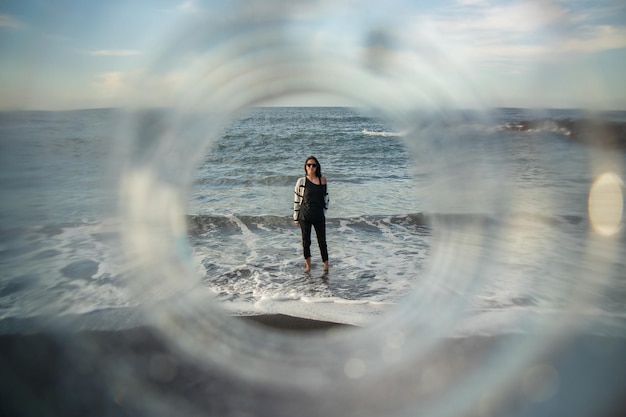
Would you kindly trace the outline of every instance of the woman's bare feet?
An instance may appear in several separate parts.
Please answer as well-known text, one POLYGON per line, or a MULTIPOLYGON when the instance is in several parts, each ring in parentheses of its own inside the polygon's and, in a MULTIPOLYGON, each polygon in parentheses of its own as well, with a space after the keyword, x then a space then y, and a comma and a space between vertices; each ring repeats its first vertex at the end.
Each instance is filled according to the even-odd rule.
POLYGON ((304 272, 306 273, 310 272, 311 266, 311 258, 306 258, 305 261, 305 268, 304 272))
POLYGON ((329 261, 325 261, 324 264, 324 271, 326 274, 329 270, 329 261))

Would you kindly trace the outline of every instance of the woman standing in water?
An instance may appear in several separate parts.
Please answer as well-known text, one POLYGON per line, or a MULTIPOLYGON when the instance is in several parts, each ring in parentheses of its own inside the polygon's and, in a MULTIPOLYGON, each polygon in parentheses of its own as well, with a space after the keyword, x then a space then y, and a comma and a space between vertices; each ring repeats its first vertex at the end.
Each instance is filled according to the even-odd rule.
POLYGON ((324 266, 324 272, 328 272, 329 268, 327 244, 326 243, 325 220, 325 213, 328 208, 329 202, 329 196, 327 190, 327 179, 321 173, 321 167, 318 160, 313 156, 309 156, 305 162, 304 168, 306 176, 298 179, 295 186, 294 193, 294 211, 293 218, 295 224, 300 226, 302 234, 302 241, 305 263, 305 272, 309 272, 311 267, 311 232, 312 226, 315 230, 324 266))

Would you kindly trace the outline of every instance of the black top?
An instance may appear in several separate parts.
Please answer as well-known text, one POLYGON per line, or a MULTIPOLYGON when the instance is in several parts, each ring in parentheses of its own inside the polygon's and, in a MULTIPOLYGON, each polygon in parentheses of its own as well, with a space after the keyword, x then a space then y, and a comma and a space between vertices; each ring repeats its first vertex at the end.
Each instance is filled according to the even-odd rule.
POLYGON ((300 218, 309 221, 314 222, 325 219, 324 213, 326 189, 326 184, 316 185, 307 178, 305 182, 305 189, 302 204, 300 210, 300 218))

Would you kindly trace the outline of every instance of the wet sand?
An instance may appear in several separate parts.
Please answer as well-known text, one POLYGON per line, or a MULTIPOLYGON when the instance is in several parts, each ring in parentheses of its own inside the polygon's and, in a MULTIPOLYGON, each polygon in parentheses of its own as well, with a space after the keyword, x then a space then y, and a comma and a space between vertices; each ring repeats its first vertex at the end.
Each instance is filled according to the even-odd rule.
MULTIPOLYGON (((472 337, 446 340, 438 353, 439 357, 426 363, 418 358, 403 377, 383 379, 365 395, 348 387, 345 395, 330 391, 321 399, 317 392, 280 387, 243 380, 226 372, 222 368, 208 369, 174 351, 156 330, 145 326, 116 331, 39 332, 28 334, 0 334, 0 415, 15 416, 217 416, 340 416, 363 415, 364 409, 373 415, 389 415, 404 408, 412 401, 438 401, 438 395, 418 392, 428 370, 439 365, 448 370, 447 377, 462 382, 466 371, 483 359, 488 358, 487 352, 506 341, 524 340, 524 336, 472 337), (466 363, 459 366, 458 375, 450 374, 449 359, 466 358, 466 363), (415 397, 400 393, 400 388, 415 383, 415 397)), ((556 385, 548 398, 528 398, 529 372, 509 380, 511 396, 486 405, 487 392, 480 395, 475 406, 454 415, 473 416, 497 415, 534 416, 588 416, 607 417, 620 416, 626 409, 626 339, 585 336, 572 341, 568 349, 538 359, 528 367, 549 365, 556 373, 556 385)), ((330 328, 342 325, 279 315, 241 318, 288 331, 307 331, 330 328)), ((454 393, 444 392, 439 400, 447 402, 454 393)), ((415 409, 416 415, 427 415, 415 409)))
POLYGON ((326 321, 314 320, 296 317, 280 314, 275 314, 271 315, 267 315, 247 316, 241 317, 241 319, 271 327, 277 329, 283 330, 298 331, 321 330, 333 328, 350 327, 354 327, 345 324, 326 321))

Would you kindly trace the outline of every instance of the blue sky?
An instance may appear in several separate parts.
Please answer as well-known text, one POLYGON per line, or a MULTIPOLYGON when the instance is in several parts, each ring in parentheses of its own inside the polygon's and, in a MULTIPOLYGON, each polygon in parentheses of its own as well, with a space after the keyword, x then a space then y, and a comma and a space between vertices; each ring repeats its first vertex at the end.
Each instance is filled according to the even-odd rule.
MULTIPOLYGON (((441 1, 390 0, 386 2, 374 1, 243 0, 235 1, 118 0, 96 1, 68 0, 0 0, 0 109, 63 109, 124 106, 131 104, 166 106, 190 92, 184 80, 204 65, 215 65, 220 55, 207 56, 202 43, 208 39, 216 45, 254 25, 281 26, 279 34, 301 42, 302 47, 331 51, 325 55, 349 65, 362 66, 365 49, 384 51, 377 59, 387 60, 446 86, 448 95, 461 98, 459 102, 494 106, 626 109, 626 6, 622 0, 568 1, 530 0, 508 1, 469 0, 441 1), (221 28, 222 37, 210 33, 206 39, 194 35, 206 28, 221 28)), ((308 104, 305 99, 284 98, 281 104, 308 104)), ((311 104, 336 104, 331 100, 317 97, 311 104)))

